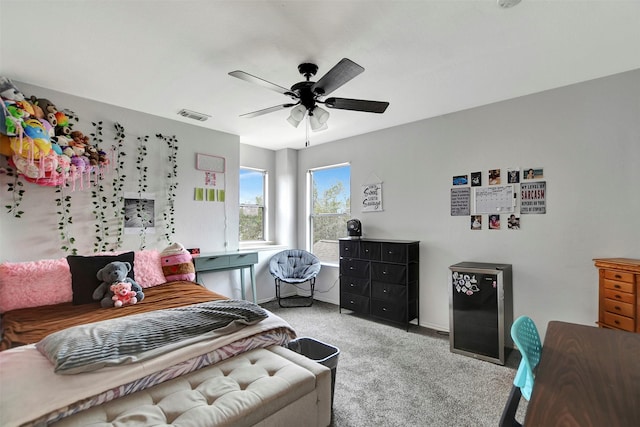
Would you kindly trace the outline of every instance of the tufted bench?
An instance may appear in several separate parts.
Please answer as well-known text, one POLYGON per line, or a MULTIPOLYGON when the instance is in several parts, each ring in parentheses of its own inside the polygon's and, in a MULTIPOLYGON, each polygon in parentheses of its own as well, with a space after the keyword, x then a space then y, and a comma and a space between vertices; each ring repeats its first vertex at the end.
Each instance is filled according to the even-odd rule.
POLYGON ((331 378, 329 369, 299 354, 279 346, 272 346, 265 349, 256 349, 139 392, 84 411, 59 421, 55 426, 152 426, 165 425, 199 427, 224 426, 326 426, 330 424, 331 412, 331 378))

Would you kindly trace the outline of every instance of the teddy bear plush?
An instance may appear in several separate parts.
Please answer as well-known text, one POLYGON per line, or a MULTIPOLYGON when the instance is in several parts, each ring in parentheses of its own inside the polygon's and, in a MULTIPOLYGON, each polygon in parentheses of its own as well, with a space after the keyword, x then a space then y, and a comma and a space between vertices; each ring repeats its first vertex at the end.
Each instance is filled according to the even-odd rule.
POLYGON ((125 305, 129 305, 136 304, 137 302, 136 292, 132 290, 132 285, 128 282, 118 282, 112 284, 109 289, 113 294, 112 299, 114 307, 121 307, 125 305))
POLYGON ((144 294, 141 286, 132 279, 126 276, 132 267, 129 262, 114 261, 108 264, 97 272, 97 278, 103 282, 97 287, 92 296, 94 300, 99 300, 103 308, 113 307, 115 301, 112 299, 114 295, 111 289, 111 285, 121 282, 126 282, 131 284, 131 290, 134 291, 137 302, 144 300, 144 294))

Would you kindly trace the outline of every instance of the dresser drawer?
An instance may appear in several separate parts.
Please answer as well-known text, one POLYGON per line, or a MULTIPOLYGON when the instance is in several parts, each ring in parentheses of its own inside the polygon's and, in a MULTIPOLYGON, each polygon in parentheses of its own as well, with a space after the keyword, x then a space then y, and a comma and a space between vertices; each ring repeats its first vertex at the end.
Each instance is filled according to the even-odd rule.
POLYGON ((341 295, 341 300, 340 307, 348 309, 360 313, 368 314, 370 310, 369 309, 369 298, 364 296, 351 294, 342 292, 341 295))
POLYGON ((360 248, 360 257, 364 259, 371 260, 380 260, 381 252, 381 242, 370 242, 362 241, 360 248))
POLYGON ((402 265, 379 263, 372 263, 372 280, 380 281, 388 283, 399 284, 406 284, 407 265, 402 265))
POLYGON ((400 304, 405 304, 407 296, 407 286, 401 285, 397 285, 380 282, 373 282, 371 288, 371 298, 378 299, 393 302, 400 304))
POLYGON ((617 281, 608 279, 604 279, 604 285, 605 289, 610 289, 630 293, 634 293, 634 285, 633 283, 617 281))
POLYGON ((368 278, 364 278, 347 276, 341 276, 340 281, 340 288, 341 292, 349 293, 352 294, 368 296, 370 287, 368 278))
POLYGON ((407 245, 403 244, 395 243, 381 243, 381 260, 386 262, 405 263, 407 262, 407 245))
POLYGON ((635 329, 635 323, 634 319, 622 316, 608 312, 604 312, 604 323, 613 327, 624 330, 633 332, 635 329))
POLYGON ((405 303, 393 303, 388 301, 372 299, 371 302, 371 315, 382 318, 396 322, 405 322, 406 320, 407 307, 405 303))
POLYGON ((606 311, 617 314, 632 318, 635 318, 634 305, 629 303, 626 303, 609 299, 604 299, 604 307, 606 311))
POLYGON ((359 247, 361 242, 358 240, 341 240, 339 243, 339 253, 340 257, 354 258, 358 258, 360 255, 359 247))
POLYGON ((605 279, 609 279, 609 280, 626 282, 630 283, 634 283, 635 277, 635 273, 617 271, 615 270, 605 270, 604 277, 605 275, 605 279))
POLYGON ((367 278, 369 277, 369 262, 367 261, 351 259, 342 259, 340 263, 340 274, 344 276, 367 278))
POLYGON ((604 297, 611 300, 618 301, 631 304, 635 304, 635 297, 633 294, 611 289, 604 289, 604 297))

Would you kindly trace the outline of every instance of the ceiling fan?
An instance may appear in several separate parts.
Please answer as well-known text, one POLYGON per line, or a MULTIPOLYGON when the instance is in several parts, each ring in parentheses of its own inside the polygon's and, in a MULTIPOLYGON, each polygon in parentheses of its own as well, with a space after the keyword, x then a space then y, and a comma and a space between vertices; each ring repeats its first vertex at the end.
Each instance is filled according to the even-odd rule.
POLYGON ((287 121, 296 128, 307 114, 309 124, 314 131, 326 129, 329 113, 317 104, 323 104, 329 108, 375 113, 383 113, 390 103, 384 102, 356 99, 329 97, 325 97, 364 71, 364 68, 347 58, 344 58, 316 82, 309 80, 317 74, 318 66, 312 63, 303 63, 298 66, 299 73, 307 80, 296 83, 288 89, 245 72, 237 70, 228 74, 232 76, 259 85, 290 97, 293 102, 275 106, 240 115, 240 117, 251 118, 288 108, 293 108, 287 121))

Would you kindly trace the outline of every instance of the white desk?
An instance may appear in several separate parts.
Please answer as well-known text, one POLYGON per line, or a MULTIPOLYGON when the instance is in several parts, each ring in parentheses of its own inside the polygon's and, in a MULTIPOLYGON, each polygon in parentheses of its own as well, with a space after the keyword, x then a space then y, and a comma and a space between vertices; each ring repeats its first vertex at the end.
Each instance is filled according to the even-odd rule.
POLYGON ((254 265, 258 263, 258 253, 254 251, 235 251, 231 252, 226 252, 206 253, 193 257, 196 275, 196 281, 198 281, 198 273, 240 269, 241 293, 241 298, 245 300, 245 292, 244 269, 249 267, 253 297, 253 302, 257 304, 255 277, 254 265))

